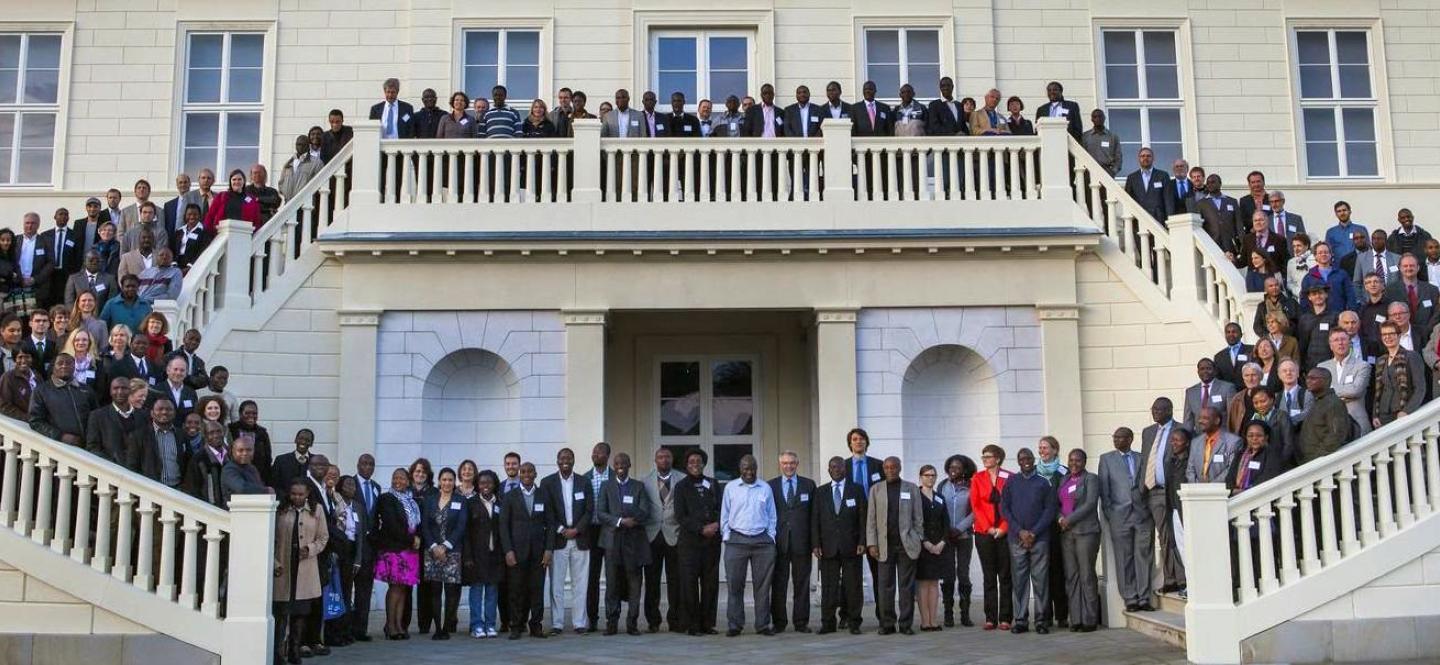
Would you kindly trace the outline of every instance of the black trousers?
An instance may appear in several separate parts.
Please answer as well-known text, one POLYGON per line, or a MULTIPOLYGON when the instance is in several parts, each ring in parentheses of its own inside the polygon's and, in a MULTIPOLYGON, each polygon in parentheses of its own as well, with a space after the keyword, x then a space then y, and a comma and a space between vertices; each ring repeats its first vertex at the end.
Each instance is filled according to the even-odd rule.
POLYGON ((430 587, 429 597, 431 604, 429 612, 434 619, 437 627, 437 632, 453 633, 456 629, 458 608, 461 592, 461 585, 429 581, 424 581, 421 585, 430 587), (442 594, 443 596, 443 612, 442 609, 442 594))
POLYGON ((677 556, 680 572, 680 599, 682 610, 679 614, 679 621, 688 625, 681 626, 687 630, 714 630, 717 621, 718 603, 718 576, 721 548, 717 537, 713 542, 689 543, 682 541, 677 544, 677 556))
POLYGON ((432 604, 431 596, 434 590, 427 585, 422 583, 416 585, 414 593, 406 599, 406 605, 402 620, 402 630, 408 630, 411 617, 415 616, 418 626, 418 631, 422 634, 430 633, 435 619, 431 612, 432 604))
MULTIPOLYGON (((541 630, 544 607, 543 599, 546 569, 542 564, 542 553, 537 552, 528 557, 517 561, 518 565, 507 568, 506 578, 508 582, 510 619, 510 631, 514 633, 524 630, 527 624, 532 631, 541 630)), ((455 598, 458 603, 458 590, 455 598)))
POLYGON ((837 610, 842 617, 848 617, 843 624, 858 628, 862 622, 861 610, 863 603, 861 556, 854 555, 846 557, 822 558, 819 562, 819 567, 821 582, 821 607, 820 622, 822 628, 835 628, 837 610))
MULTIPOLYGON (((587 586, 586 611, 589 628, 594 629, 599 628, 600 610, 600 581, 605 572, 605 549, 599 545, 601 529, 598 525, 593 525, 589 532, 589 566, 587 586)), ((501 599, 505 598, 502 592, 501 599)))
POLYGON ((629 566, 612 556, 606 561, 606 616, 607 628, 617 627, 622 601, 628 604, 626 623, 627 630, 637 627, 642 602, 641 592, 643 588, 644 566, 629 566))
POLYGON ((792 548, 788 551, 777 551, 771 585, 771 609, 772 623, 775 630, 782 630, 787 624, 787 594, 794 593, 793 619, 793 625, 798 628, 808 626, 810 611, 810 584, 812 569, 812 555, 810 551, 798 551, 792 548))
MULTIPOLYGON (((346 540, 338 553, 337 566, 339 570, 341 591, 342 596, 348 603, 354 583, 355 571, 353 563, 354 553, 354 543, 346 540)), ((347 614, 342 617, 324 622, 324 636, 326 644, 337 644, 343 642, 351 633, 351 617, 347 614)))
POLYGON ((1069 623, 1069 600, 1064 570, 1064 548, 1060 546, 1065 536, 1057 524, 1052 526, 1049 543, 1048 594, 1047 607, 1040 608, 1043 615, 1040 619, 1056 625, 1069 623))
POLYGON ((356 637, 368 634, 368 625, 371 601, 374 585, 374 565, 372 561, 362 561, 362 565, 355 573, 353 583, 353 593, 349 618, 352 635, 356 637))
POLYGON ((975 534, 975 542, 982 569, 985 621, 989 623, 1008 623, 1013 621, 1011 566, 1008 542, 1004 535, 993 537, 982 534, 975 534))
POLYGON ((962 615, 967 617, 972 595, 972 585, 970 574, 972 553, 975 549, 972 536, 961 539, 947 539, 947 547, 942 553, 942 557, 946 563, 946 573, 942 578, 942 597, 946 617, 952 617, 955 598, 958 594, 962 615))
POLYGON ((678 618, 680 605, 679 590, 680 585, 676 583, 678 562, 677 548, 667 543, 662 532, 657 534, 650 544, 651 552, 651 564, 644 567, 644 611, 646 620, 650 628, 657 628, 661 622, 660 601, 661 580, 662 574, 666 579, 666 598, 668 606, 664 618, 671 630, 683 629, 678 618))

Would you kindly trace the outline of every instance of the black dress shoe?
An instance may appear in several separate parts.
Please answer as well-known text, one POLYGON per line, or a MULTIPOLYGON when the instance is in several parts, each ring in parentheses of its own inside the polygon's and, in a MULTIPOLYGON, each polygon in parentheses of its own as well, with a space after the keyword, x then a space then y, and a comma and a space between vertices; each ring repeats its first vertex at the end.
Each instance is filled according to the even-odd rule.
POLYGON ((367 634, 362 634, 354 636, 353 640, 360 642, 371 642, 372 638, 367 634))
POLYGON ((691 629, 685 632, 689 636, 699 636, 703 634, 697 629, 691 629))
POLYGON ((1069 632, 1081 632, 1083 626, 1077 624, 1073 624, 1069 626, 1069 632))
POLYGON ((953 617, 945 617, 943 624, 945 628, 954 627, 954 621, 953 617))
POLYGON ((1028 632, 1027 626, 1020 624, 1016 624, 1012 626, 1011 631, 1012 634, 1022 634, 1028 632))
POLYGON ((719 631, 713 627, 711 628, 705 628, 701 629, 701 633, 708 636, 718 635, 719 631))
POLYGON ((832 626, 822 626, 816 633, 822 635, 826 634, 830 634, 836 632, 836 628, 832 626))
POLYGON ((1044 624, 1040 624, 1036 626, 1035 631, 1037 634, 1041 634, 1043 635, 1050 633, 1049 627, 1044 624))
POLYGON ((317 656, 327 656, 331 654, 330 648, 322 644, 321 645, 317 645, 312 648, 312 652, 317 656))
POLYGON ((590 633, 595 633, 599 631, 598 626, 592 625, 585 629, 585 633, 589 634, 590 633))
POLYGON ((1131 603, 1125 605, 1125 611, 1132 612, 1139 611, 1139 605, 1131 603))
POLYGON ((862 632, 859 626, 852 626, 849 630, 851 635, 860 635, 862 632))
POLYGON ((962 616, 961 621, 961 625, 964 627, 974 627, 974 622, 967 616, 962 616))
POLYGON ((1087 633, 1094 632, 1098 629, 1096 625, 1086 625, 1081 627, 1081 632, 1087 633))
POLYGON ((879 635, 890 635, 896 632, 895 628, 891 627, 882 627, 879 631, 879 635))
POLYGON ((772 631, 777 634, 785 632, 787 626, 783 624, 776 624, 771 627, 772 631))
POLYGON ((771 628, 766 628, 759 631, 758 630, 758 634, 764 636, 773 636, 777 633, 771 628))
POLYGON ((909 636, 913 636, 915 633, 913 629, 909 627, 900 628, 899 632, 903 635, 909 636))
POLYGON ((1137 609, 1143 612, 1153 612, 1157 610, 1150 602, 1146 602, 1139 605, 1137 609))
POLYGON ((741 630, 737 629, 729 629, 726 633, 726 637, 736 637, 741 634, 741 630))
POLYGON ((603 634, 606 636, 613 636, 618 634, 618 628, 614 626, 610 626, 605 629, 603 634))
POLYGON ((509 635, 509 640, 520 640, 524 633, 517 631, 511 631, 509 635))
POLYGON ((647 627, 647 632, 651 634, 658 633, 659 631, 659 626, 655 624, 652 624, 647 627))
POLYGON ((808 634, 813 632, 808 626, 796 626, 794 630, 798 633, 803 633, 808 634))
POLYGON ((530 631, 530 635, 535 638, 545 639, 549 636, 546 632, 541 629, 533 629, 530 631))
POLYGON ((626 630, 627 635, 638 636, 642 634, 640 630, 636 627, 631 627, 626 630))
POLYGON ((563 630, 559 628, 552 628, 547 633, 548 636, 557 636, 562 634, 563 630))
POLYGON ((1066 619, 1061 619, 1055 624, 1060 628, 1069 628, 1070 622, 1066 619))

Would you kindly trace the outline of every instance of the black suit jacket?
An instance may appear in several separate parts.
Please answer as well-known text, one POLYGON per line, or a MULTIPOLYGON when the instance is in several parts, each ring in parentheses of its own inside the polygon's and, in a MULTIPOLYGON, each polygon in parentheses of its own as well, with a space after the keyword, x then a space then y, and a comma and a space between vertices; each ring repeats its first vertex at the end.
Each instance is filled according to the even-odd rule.
POLYGON ((1075 102, 1063 98, 1058 102, 1048 102, 1040 106, 1037 110, 1035 116, 1037 120, 1041 118, 1049 117, 1052 106, 1059 103, 1066 110, 1065 115, 1068 122, 1068 131, 1077 141, 1081 139, 1083 131, 1080 106, 1075 102))
POLYGON ((159 384, 164 378, 162 363, 145 360, 145 372, 141 372, 138 364, 133 355, 128 354, 123 358, 112 363, 108 373, 111 379, 118 377, 131 378, 139 378, 145 380, 153 387, 159 384))
POLYGON ((1222 349, 1214 354, 1212 358, 1216 368, 1216 377, 1237 386, 1243 386, 1240 374, 1240 368, 1246 363, 1254 360, 1254 353, 1253 346, 1242 343, 1240 352, 1237 356, 1237 362, 1232 364, 1228 347, 1222 349), (1241 355, 1245 359, 1240 359, 1241 355))
POLYGON ((141 426, 149 427, 148 420, 137 412, 132 412, 128 418, 121 416, 112 406, 89 411, 85 437, 85 448, 92 453, 116 464, 124 466, 138 472, 138 468, 129 466, 130 457, 127 453, 127 446, 131 433, 141 426))
POLYGON ((547 504, 554 513, 548 517, 553 526, 554 535, 551 549, 564 549, 567 541, 560 532, 568 528, 578 529, 575 539, 578 550, 589 550, 589 532, 595 507, 592 485, 590 481, 572 471, 573 490, 567 497, 562 491, 563 487, 558 472, 548 475, 540 481, 540 489, 548 497, 547 504), (571 505, 572 522, 566 522, 564 506, 567 502, 571 505))
MULTIPOLYGON (((965 129, 965 120, 952 112, 950 105, 944 99, 937 99, 930 102, 927 109, 926 124, 926 134, 932 136, 951 136, 959 134, 965 129)), ((955 112, 963 115, 959 100, 954 100, 955 112)))
POLYGON ((522 561, 533 559, 538 560, 545 551, 554 548, 554 540, 547 494, 537 488, 533 496, 533 509, 527 510, 523 490, 518 486, 505 494, 501 504, 500 527, 501 550, 506 553, 514 553, 517 560, 522 561))
POLYGON ((197 408, 198 398, 196 391, 182 380, 178 401, 167 379, 152 387, 150 398, 147 402, 147 408, 152 405, 156 399, 162 397, 172 400, 174 404, 176 422, 183 423, 185 418, 197 408))
POLYGON ((170 248, 174 256, 176 265, 183 270, 188 269, 200 256, 214 238, 213 232, 204 229, 203 225, 197 225, 194 230, 187 233, 183 226, 170 234, 170 248), (188 242, 184 242, 184 251, 182 251, 182 241, 187 234, 191 236, 188 242))
POLYGON ((412 121, 415 138, 435 138, 441 118, 449 113, 445 110, 440 108, 428 109, 422 107, 413 114, 412 121))
MULTIPOLYGON (((797 102, 784 108, 783 122, 784 136, 805 138, 807 134, 807 130, 802 128, 801 106, 797 102)), ((822 127, 825 118, 829 117, 827 112, 818 105, 813 103, 807 103, 808 114, 808 137, 818 137, 823 136, 822 127)))
MULTIPOLYGON (((1247 233, 1251 231, 1251 222, 1253 215, 1258 208, 1247 190, 1245 195, 1237 200, 1237 219, 1243 226, 1243 230, 1247 233)), ((1272 217, 1271 211, 1269 209, 1269 199, 1267 193, 1259 209, 1266 213, 1267 221, 1272 217)))
MULTIPOLYGON (((757 103, 746 113, 741 128, 741 135, 745 137, 762 137, 764 132, 764 113, 761 104, 757 103)), ((777 104, 773 106, 773 117, 775 125, 773 129, 775 137, 786 136, 784 129, 784 109, 777 104)))
POLYGON ((706 524, 719 524, 722 492, 721 486, 715 479, 703 476, 697 480, 687 475, 676 484, 674 503, 674 515, 679 527, 677 544, 681 549, 704 546, 719 549, 722 541, 718 528, 713 537, 707 539, 701 533, 706 524))
POLYGON ((183 226, 183 221, 185 206, 185 201, 180 197, 175 197, 165 202, 163 206, 164 226, 165 224, 167 235, 172 234, 178 227, 183 226))
POLYGON ((892 136, 894 123, 893 110, 884 102, 875 101, 875 119, 873 127, 870 120, 866 101, 862 99, 851 105, 851 114, 854 125, 853 136, 892 136))
MULTIPOLYGON (((185 384, 197 391, 208 386, 208 374, 205 362, 200 356, 195 355, 189 361, 190 369, 184 380, 185 384)), ((164 362, 168 364, 171 359, 178 357, 186 359, 186 355, 182 347, 165 356, 164 362)))
MULTIPOLYGON (((415 138, 414 117, 414 111, 413 106, 406 102, 397 99, 396 103, 399 113, 396 119, 396 130, 399 138, 415 138)), ((383 101, 373 105, 370 110, 369 119, 378 121, 382 119, 385 104, 383 101)))
POLYGON ((632 568, 649 565, 651 558, 650 546, 645 526, 652 508, 643 481, 636 478, 629 478, 624 487, 613 477, 601 485, 601 496, 598 501, 598 514, 602 531, 600 543, 605 550, 607 558, 611 557, 626 568, 632 568), (633 527, 619 526, 619 520, 623 518, 632 518, 636 521, 633 527))
MULTIPOLYGON (((1233 197, 1222 195, 1218 206, 1215 200, 1207 195, 1197 199, 1196 212, 1201 216, 1205 230, 1222 250, 1234 252, 1240 248, 1240 235, 1242 231, 1236 211, 1237 203, 1233 197)), ((1358 253, 1353 253, 1348 257, 1354 257, 1358 253)), ((1347 273, 1353 271, 1347 267, 1347 273)))
MULTIPOLYGON (((867 500, 869 487, 883 479, 882 460, 866 455, 866 461, 867 479, 865 485, 861 488, 861 499, 862 503, 867 500)), ((846 458, 846 479, 853 482, 855 475, 855 460, 853 456, 846 458)))
POLYGON ((283 496, 292 480, 297 477, 303 476, 307 473, 306 464, 302 464, 297 458, 293 451, 275 457, 273 463, 271 471, 271 477, 265 480, 269 480, 279 496, 283 496))
POLYGON ((665 136, 679 138, 698 138, 702 137, 699 118, 692 114, 683 113, 677 115, 673 113, 657 114, 657 136, 665 136), (663 134, 661 129, 663 125, 663 134))
POLYGON ((342 125, 339 133, 328 129, 324 131, 322 142, 321 152, 322 160, 327 163, 335 156, 342 147, 350 142, 353 138, 353 128, 347 125, 342 125))
POLYGON ((1164 224, 1169 215, 1174 213, 1173 199, 1168 193, 1171 186, 1169 174, 1158 168, 1152 168, 1149 188, 1145 187, 1144 179, 1139 168, 1127 176, 1124 188, 1126 193, 1153 217, 1157 222, 1164 224))
POLYGON ((59 256, 62 260, 56 265, 55 245, 57 229, 53 227, 38 234, 37 248, 44 248, 49 263, 56 266, 53 270, 52 279, 67 277, 81 268, 84 244, 84 232, 67 226, 65 243, 59 256))
POLYGON ((866 496, 859 486, 847 478, 842 489, 842 503, 837 514, 835 509, 833 481, 817 488, 812 500, 811 540, 812 548, 820 548, 823 558, 850 558, 858 556, 857 548, 863 545, 866 515, 866 496))
POLYGON ((776 544, 778 552, 792 554, 805 554, 811 551, 811 505, 814 501, 815 485, 814 481, 797 474, 795 478, 795 494, 792 502, 788 503, 784 499, 783 476, 779 476, 769 481, 775 503, 777 516, 776 535, 776 544))
MULTIPOLYGON (((44 350, 42 354, 37 348, 37 344, 31 335, 24 335, 18 347, 32 357, 32 367, 38 375, 37 382, 44 382, 48 379, 54 360, 61 350, 61 343, 47 334, 44 343, 44 350)), ((108 394, 108 385, 105 390, 108 394)))
MULTIPOLYGON (((163 467, 154 426, 147 419, 138 424, 131 433, 127 441, 127 460, 124 464, 132 470, 136 471, 157 482, 161 480, 163 467)), ((174 430, 179 467, 182 471, 188 467, 192 453, 185 444, 183 430, 174 430)))

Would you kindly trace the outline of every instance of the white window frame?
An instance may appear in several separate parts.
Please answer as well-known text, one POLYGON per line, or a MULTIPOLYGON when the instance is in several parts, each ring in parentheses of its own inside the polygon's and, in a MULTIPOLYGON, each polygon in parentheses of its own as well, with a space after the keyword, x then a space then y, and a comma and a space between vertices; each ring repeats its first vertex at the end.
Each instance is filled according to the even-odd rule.
MULTIPOLYGON (((943 29, 938 25, 870 25, 861 29, 859 35, 859 85, 863 86, 864 81, 868 80, 870 61, 867 36, 870 31, 897 31, 898 54, 901 85, 908 84, 914 85, 909 72, 910 64, 908 54, 908 33, 913 31, 924 32, 935 32, 940 43, 940 59, 939 66, 940 76, 948 76, 943 45, 945 37, 943 29)), ((876 99, 887 102, 899 102, 898 89, 894 91, 877 90, 876 99)), ((916 101, 923 103, 925 95, 917 94, 916 101)), ((854 97, 861 96, 858 85, 854 97)))
POLYGON ((0 190, 62 190, 66 149, 65 140, 68 114, 61 111, 68 107, 70 82, 73 24, 39 23, 0 23, 0 34, 22 36, 21 61, 17 78, 17 97, 15 103, 0 106, 0 113, 13 113, 19 116, 28 113, 53 113, 55 117, 50 176, 46 182, 17 183, 12 181, 18 172, 19 158, 18 146, 22 132, 21 120, 18 116, 14 127, 14 141, 11 146, 11 182, 0 182, 0 190), (60 38, 60 57, 57 81, 57 97, 54 103, 28 104, 23 101, 25 59, 28 55, 28 40, 31 35, 54 35, 60 38))
POLYGON ((1291 61, 1288 70, 1292 80, 1292 94, 1295 106, 1294 116, 1297 157, 1297 170, 1307 180, 1331 182, 1336 181, 1384 181, 1394 169, 1391 142, 1385 140, 1389 133, 1388 112, 1381 111, 1389 94, 1385 89, 1385 74, 1383 68, 1383 47, 1379 44, 1380 33, 1371 22, 1330 21, 1316 24, 1296 21, 1287 26, 1288 49, 1291 61), (1327 34, 1332 92, 1332 98, 1305 99, 1300 88, 1298 38, 1300 32, 1323 32, 1327 34), (1370 81, 1370 96, 1365 98, 1340 98, 1339 66, 1336 39, 1336 32, 1359 32, 1365 35, 1370 81), (1336 125, 1337 163, 1339 173, 1333 176, 1313 175, 1308 172, 1308 150, 1304 110, 1329 109, 1333 112, 1336 125), (1345 146, 1345 130, 1342 114, 1347 109, 1371 110, 1374 129, 1377 173, 1356 175, 1349 172, 1345 146))
MULTIPOLYGON (((177 35, 175 69, 174 115, 172 119, 171 150, 172 176, 184 172, 185 132, 188 113, 216 113, 220 115, 217 131, 217 160, 223 163, 227 144, 225 138, 229 113, 254 113, 259 115, 259 130, 258 163, 267 164, 273 161, 272 146, 273 120, 269 111, 274 98, 277 34, 274 22, 243 22, 229 23, 198 22, 181 25, 177 35), (259 34, 263 37, 262 54, 262 70, 259 102, 188 103, 188 86, 189 54, 191 35, 226 34, 222 56, 221 99, 225 101, 228 90, 228 65, 230 34, 259 34)), ((225 183, 226 173, 216 169, 216 183, 225 183)), ((249 166, 226 165, 232 167, 248 171, 249 166)), ((192 179, 198 174, 190 173, 192 179)))
MULTIPOLYGON (((659 86, 659 40, 663 38, 690 38, 696 40, 696 93, 694 98, 686 98, 686 111, 697 111, 699 100, 711 98, 708 93, 710 86, 709 40, 713 37, 738 37, 747 40, 746 81, 745 93, 739 96, 752 95, 758 100, 759 86, 755 77, 755 31, 744 29, 688 29, 666 28, 651 30, 648 44, 650 68, 647 89, 657 94, 657 108, 669 108, 669 99, 674 90, 661 90, 659 86)), ((711 99, 712 105, 723 108, 724 100, 711 99)))
MULTIPOLYGON (((460 71, 457 90, 468 90, 464 55, 466 46, 465 41, 471 33, 479 33, 492 32, 497 34, 496 84, 507 87, 507 104, 510 103, 508 95, 511 86, 507 76, 507 70, 510 65, 508 50, 509 37, 513 33, 533 33, 537 34, 536 93, 543 96, 547 90, 541 86, 541 71, 544 67, 538 45, 543 38, 540 30, 535 28, 485 28, 469 27, 461 31, 460 55, 458 65, 460 71)), ((534 98, 515 98, 514 102, 523 102, 527 108, 534 98)), ((477 91, 477 93, 488 93, 491 91, 477 91)))
MULTIPOLYGON (((763 447, 763 379, 761 373, 760 354, 733 354, 708 354, 658 355, 654 357, 652 372, 651 416, 649 420, 652 434, 652 451, 658 451, 663 445, 684 449, 693 447, 704 450, 709 457, 711 473, 714 469, 716 445, 750 445, 757 460, 765 459, 763 447), (698 362, 700 366, 700 434, 695 436, 661 435, 661 366, 670 362, 698 362), (748 435, 721 436, 713 434, 713 363, 729 361, 750 362, 752 389, 752 432, 748 435)), ((677 461, 677 466, 683 468, 683 462, 677 461)))
MULTIPOLYGON (((854 70, 855 77, 850 86, 846 86, 843 97, 851 101, 861 98, 861 89, 868 76, 865 32, 873 29, 939 30, 940 77, 951 77, 955 82, 957 92, 964 89, 965 85, 957 73, 954 26, 956 19, 954 15, 913 14, 868 14, 855 16, 853 20, 852 51, 855 55, 854 70)), ((877 90, 876 99, 887 103, 898 102, 898 91, 877 90)), ((917 92, 916 101, 926 104, 930 98, 917 92)), ((823 90, 811 90, 817 99, 823 99, 823 90)), ((902 71, 902 78, 909 76, 907 71, 902 71)))
MULTIPOLYGON (((552 106, 551 96, 556 92, 552 87, 553 55, 553 19, 546 17, 525 17, 489 18, 477 15, 454 19, 452 37, 454 47, 452 57, 451 90, 465 90, 465 35, 470 32, 495 31, 505 35, 511 32, 537 32, 539 36, 537 91, 540 99, 547 100, 547 107, 552 106)), ((515 106, 524 115, 533 99, 511 97, 507 97, 507 105, 515 106)), ((511 92, 504 80, 504 68, 503 63, 497 74, 497 80, 511 92)), ((441 106, 448 108, 447 95, 442 95, 441 106)), ((502 64, 505 58, 503 43, 499 54, 502 64)), ((481 3, 469 8, 475 12, 483 8, 481 3)))
MULTIPOLYGON (((634 49, 630 90, 633 105, 637 107, 642 93, 653 85, 655 65, 651 51, 651 35, 657 31, 670 31, 735 30, 750 34, 751 47, 749 79, 752 94, 758 98, 760 84, 774 82, 774 19, 772 10, 635 10, 632 15, 632 44, 646 46, 634 49)), ((668 107, 668 93, 656 92, 658 99, 657 107, 668 107)), ((591 95, 590 106, 598 107, 599 102, 609 98, 609 94, 591 95)), ((687 108, 694 110, 699 100, 687 100, 687 108)), ((723 107, 723 100, 711 100, 717 108, 723 107)), ((777 101, 780 96, 777 83, 777 101)))
MULTIPOLYGON (((1095 63, 1097 67, 1095 97, 1099 101, 1099 107, 1109 115, 1111 109, 1141 109, 1142 145, 1148 145, 1150 134, 1148 109, 1179 109, 1181 125, 1181 156, 1192 165, 1203 163, 1197 129, 1198 123, 1196 107, 1190 100, 1196 99, 1193 71, 1189 65, 1193 62, 1192 43, 1188 21, 1181 19, 1139 19, 1132 17, 1095 19, 1093 38, 1095 63), (1150 31, 1169 31, 1174 32, 1179 99, 1125 99, 1113 100, 1108 97, 1108 85, 1104 47, 1104 32, 1131 31, 1138 33, 1150 31)), ((1143 43, 1137 42, 1137 62, 1143 87, 1144 76, 1143 43)), ((1157 165, 1169 172, 1171 164, 1157 165)), ((1127 160, 1128 168, 1133 165, 1127 160)), ((1086 115, 1088 128, 1088 111, 1086 115)))

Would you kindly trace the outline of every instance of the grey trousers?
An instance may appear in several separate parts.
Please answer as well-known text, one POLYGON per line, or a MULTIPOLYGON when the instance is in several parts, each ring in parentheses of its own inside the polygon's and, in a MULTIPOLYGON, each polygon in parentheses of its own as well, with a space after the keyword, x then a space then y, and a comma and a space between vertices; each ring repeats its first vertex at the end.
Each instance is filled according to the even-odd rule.
POLYGON ((1127 524, 1122 520, 1109 518, 1111 546, 1108 553, 1114 557, 1118 591, 1126 605, 1151 603, 1151 573, 1154 563, 1154 525, 1147 521, 1139 524, 1127 524))
POLYGON ((1163 586, 1186 586, 1186 574, 1183 561, 1179 553, 1169 509, 1163 487, 1150 491, 1147 500, 1147 506, 1154 524, 1157 541, 1157 548, 1155 554, 1159 561, 1163 586))
POLYGON ((881 628, 896 628, 907 629, 912 627, 915 602, 915 586, 916 560, 910 558, 902 547, 895 547, 887 555, 887 560, 879 562, 878 577, 878 595, 876 599, 877 611, 881 628), (899 598, 897 611, 897 590, 899 598))
POLYGON ((1027 625, 1030 617, 1030 598, 1032 586, 1036 605, 1036 625, 1046 622, 1046 608, 1049 600, 1048 587, 1049 541, 1038 541, 1028 550, 1022 548, 1017 540, 1009 540, 1012 566, 1014 617, 1016 625, 1027 625))
POLYGON ((1097 626, 1100 619, 1100 604, 1096 566, 1101 537, 1101 533, 1078 534, 1073 531, 1065 531, 1062 536, 1063 557, 1065 578, 1068 595, 1069 619, 1072 625, 1097 626))
POLYGON ((745 622, 744 591, 748 572, 753 574, 753 585, 752 596, 755 609, 755 628, 757 632, 771 627, 771 584, 776 555, 774 541, 766 534, 747 536, 732 531, 729 538, 725 543, 723 559, 727 578, 727 622, 729 630, 742 630, 745 622))

